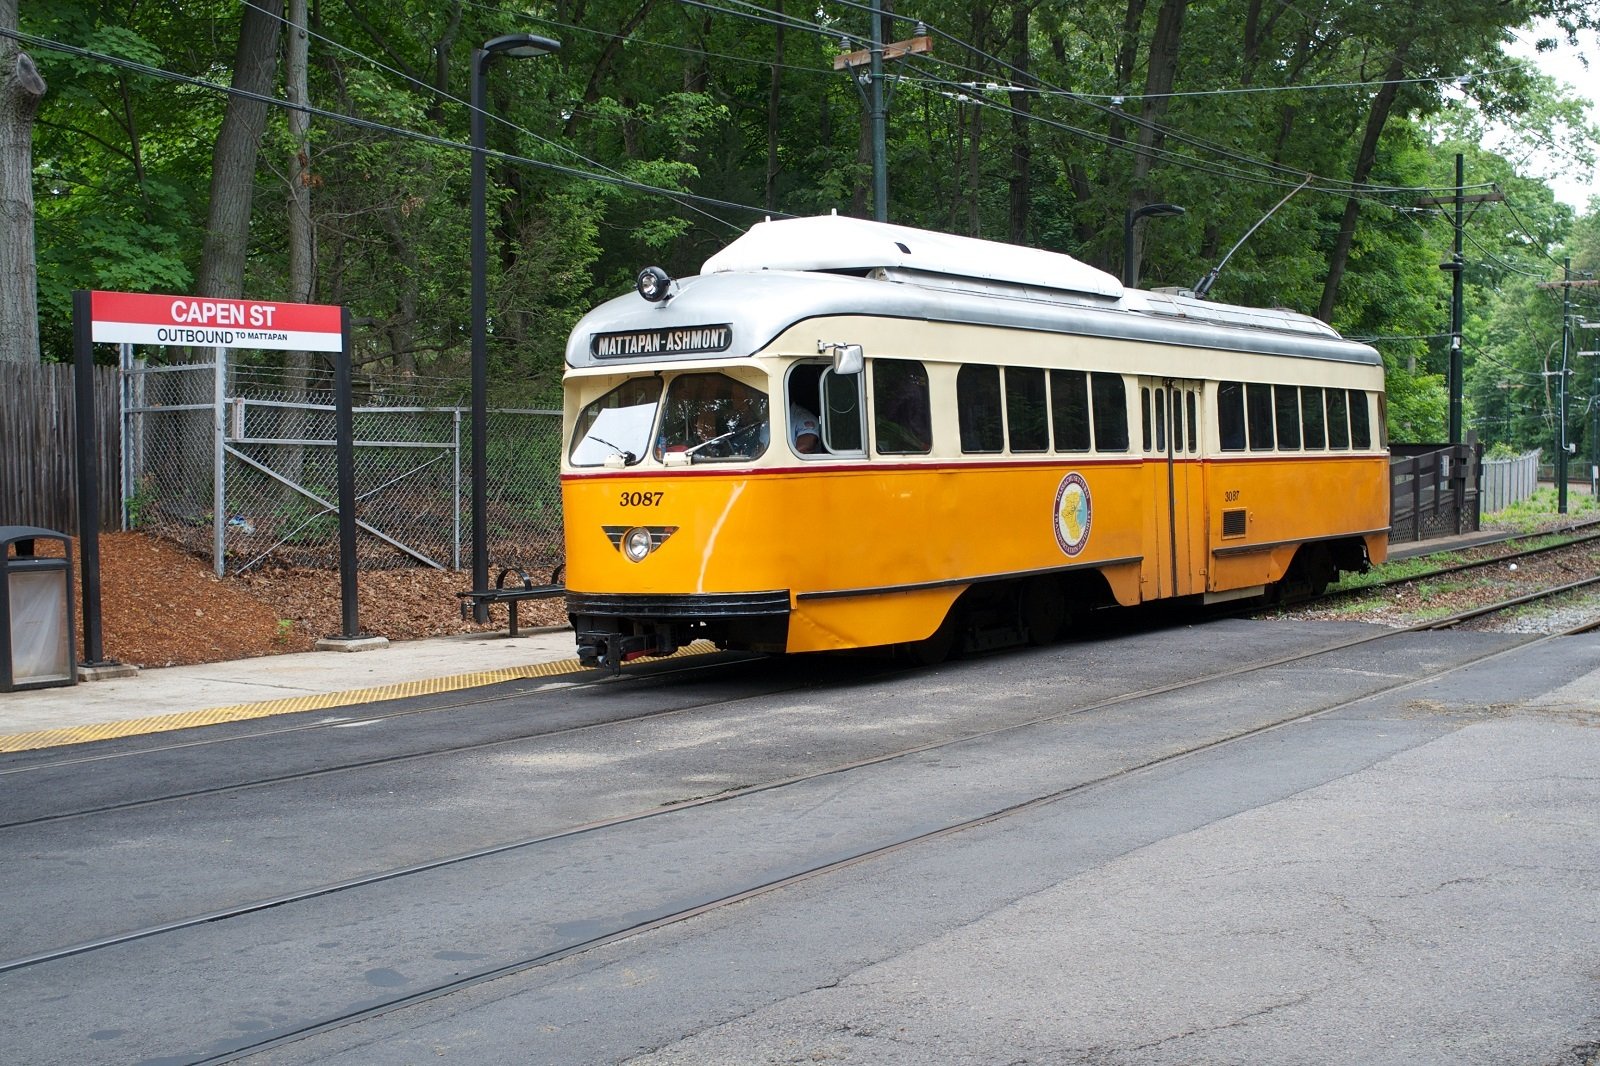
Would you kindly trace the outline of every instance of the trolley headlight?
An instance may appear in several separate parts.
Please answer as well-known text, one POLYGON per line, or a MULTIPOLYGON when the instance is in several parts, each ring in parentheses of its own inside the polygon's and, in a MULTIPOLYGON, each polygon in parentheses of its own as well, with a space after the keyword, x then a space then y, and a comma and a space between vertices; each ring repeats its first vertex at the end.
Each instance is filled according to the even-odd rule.
POLYGON ((631 560, 635 562, 640 562, 649 554, 652 548, 652 537, 650 531, 642 526, 631 529, 624 535, 622 546, 624 554, 631 560))
POLYGON ((641 270, 636 279, 636 290, 648 302, 660 302, 670 297, 673 280, 662 268, 651 266, 641 270))

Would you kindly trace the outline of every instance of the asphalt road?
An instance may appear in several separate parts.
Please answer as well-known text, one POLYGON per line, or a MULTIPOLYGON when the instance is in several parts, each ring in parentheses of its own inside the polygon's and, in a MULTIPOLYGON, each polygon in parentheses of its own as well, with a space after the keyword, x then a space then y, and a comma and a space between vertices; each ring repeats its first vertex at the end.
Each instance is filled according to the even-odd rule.
POLYGON ((10 960, 512 842, 521 846, 0 972, 1 1052, 16 1062, 191 1062, 230 1058, 322 1020, 324 1030, 258 1051, 263 1063, 1330 1063, 1585 1063, 1600 1057, 1600 797, 1600 639, 1585 636, 1521 647, 1505 634, 1412 633, 1127 701, 1103 702, 1373 632, 1361 625, 1228 620, 1160 628, 904 671, 874 659, 764 661, 597 684, 526 684, 474 705, 418 700, 414 713, 276 735, 203 734, 227 743, 121 742, 112 760, 0 762, 0 848, 0 956, 10 960), (697 906, 704 914, 615 938, 697 906))

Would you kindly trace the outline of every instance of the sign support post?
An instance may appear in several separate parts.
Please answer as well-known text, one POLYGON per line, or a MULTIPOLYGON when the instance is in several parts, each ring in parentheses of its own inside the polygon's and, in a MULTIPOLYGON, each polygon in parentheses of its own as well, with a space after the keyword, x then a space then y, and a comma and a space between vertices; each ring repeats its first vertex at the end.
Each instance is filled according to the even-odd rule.
POLYGON ((213 406, 213 549, 217 576, 224 575, 227 525, 225 478, 227 443, 226 379, 228 348, 337 352, 338 392, 336 422, 342 633, 319 640, 316 647, 350 651, 388 645, 385 637, 361 635, 358 615, 355 542, 357 533, 350 345, 351 325, 349 310, 341 306, 281 303, 211 297, 78 291, 74 293, 74 336, 79 426, 80 568, 84 592, 85 657, 95 666, 100 655, 100 600, 98 544, 98 471, 93 423, 92 343, 179 345, 213 348, 215 355, 213 406))

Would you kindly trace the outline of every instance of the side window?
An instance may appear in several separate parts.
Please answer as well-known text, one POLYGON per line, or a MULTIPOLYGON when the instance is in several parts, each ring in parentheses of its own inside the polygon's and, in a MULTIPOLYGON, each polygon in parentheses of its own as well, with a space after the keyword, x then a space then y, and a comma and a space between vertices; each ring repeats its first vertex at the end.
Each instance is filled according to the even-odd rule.
POLYGON ((1049 446, 1045 378, 1044 369, 1010 367, 1004 371, 1007 423, 1010 451, 1015 452, 1045 452, 1049 446))
POLYGON ((1357 390, 1349 390, 1350 416, 1353 447, 1360 449, 1371 449, 1371 440, 1370 417, 1367 396, 1364 392, 1357 390))
POLYGON ((1326 393, 1327 401, 1327 425, 1330 449, 1348 449, 1350 445, 1349 432, 1349 423, 1345 389, 1328 389, 1326 393))
POLYGON ((967 365, 960 369, 957 376, 957 403, 961 450, 965 453, 998 453, 1003 448, 1000 371, 997 366, 967 365))
POLYGON ((1186 391, 1188 415, 1188 451, 1192 453, 1198 453, 1197 430, 1197 399, 1195 389, 1186 391))
POLYGON ((1126 391, 1121 375, 1097 372, 1091 375, 1095 450, 1103 452, 1126 452, 1129 448, 1126 391))
POLYGON ((862 374, 839 375, 830 368, 824 371, 821 379, 823 444, 828 452, 861 453, 864 447, 863 441, 861 396, 862 374))
POLYGON ((1091 446, 1088 377, 1083 371, 1052 370, 1050 374, 1050 394, 1056 451, 1087 452, 1091 446))
POLYGON ((1181 389, 1175 387, 1171 390, 1172 442, 1173 452, 1180 452, 1184 451, 1183 414, 1182 400, 1183 394, 1181 389))
POLYGON ((1244 387, 1240 382, 1219 382, 1218 397, 1218 424, 1221 449, 1225 451, 1243 451, 1246 446, 1244 407, 1244 387))
POLYGON ((1301 404, 1304 435, 1304 444, 1307 449, 1322 449, 1326 447, 1325 424, 1323 405, 1323 389, 1319 387, 1301 387, 1301 404))
POLYGON ((1152 427, 1150 409, 1151 402, 1150 389, 1146 387, 1141 387, 1140 394, 1140 404, 1142 431, 1142 449, 1146 452, 1152 451, 1152 427))
POLYGON ((1155 406, 1154 411, 1154 421, 1156 432, 1156 450, 1160 453, 1165 454, 1167 450, 1167 411, 1166 406, 1167 388, 1158 387, 1154 391, 1155 406))
POLYGON ((888 454, 924 454, 931 450, 931 413, 927 372, 921 363, 915 360, 874 360, 872 367, 874 445, 878 452, 888 454))
POLYGON ((1299 450, 1301 445, 1299 399, 1298 388, 1290 386, 1274 386, 1274 393, 1278 447, 1282 450, 1299 450))
POLYGON ((1246 401, 1250 451, 1271 451, 1275 445, 1271 386, 1252 383, 1246 386, 1246 401))

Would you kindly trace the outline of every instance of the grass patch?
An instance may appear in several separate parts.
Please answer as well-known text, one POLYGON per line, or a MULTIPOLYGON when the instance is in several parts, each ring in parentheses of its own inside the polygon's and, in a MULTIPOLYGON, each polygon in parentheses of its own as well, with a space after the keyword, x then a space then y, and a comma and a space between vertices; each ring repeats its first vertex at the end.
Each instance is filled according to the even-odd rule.
POLYGON ((1531 497, 1485 517, 1491 519, 1495 528, 1505 528, 1521 533, 1535 532, 1556 518, 1575 519, 1600 517, 1600 505, 1592 496, 1568 491, 1568 512, 1563 517, 1558 510, 1559 493, 1552 487, 1540 487, 1531 497))
POLYGON ((1420 556, 1376 565, 1363 574, 1346 573, 1338 583, 1330 586, 1329 592, 1352 591, 1392 581, 1402 580, 1431 572, 1439 567, 1459 564, 1467 561, 1459 552, 1452 551, 1425 556, 1420 556))

